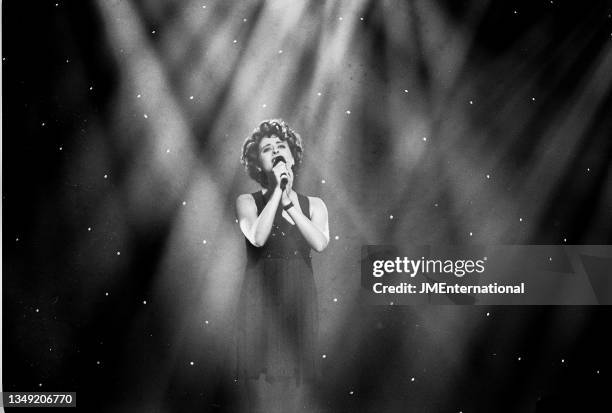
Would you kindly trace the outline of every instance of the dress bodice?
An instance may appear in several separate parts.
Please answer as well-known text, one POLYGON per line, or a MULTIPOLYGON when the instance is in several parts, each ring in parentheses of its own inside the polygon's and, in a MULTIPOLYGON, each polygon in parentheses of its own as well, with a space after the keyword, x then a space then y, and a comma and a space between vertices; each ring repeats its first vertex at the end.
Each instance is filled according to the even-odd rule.
MULTIPOLYGON (((263 258, 306 259, 310 262, 310 246, 300 233, 296 225, 289 223, 282 215, 282 207, 279 203, 268 240, 262 247, 255 247, 245 238, 247 249, 248 260, 251 265, 263 258)), ((265 196, 260 190, 251 194, 256 202, 258 217, 263 210, 269 199, 269 196, 265 196)), ((308 217, 310 216, 309 201, 308 197, 298 193, 298 198, 301 210, 308 217)))

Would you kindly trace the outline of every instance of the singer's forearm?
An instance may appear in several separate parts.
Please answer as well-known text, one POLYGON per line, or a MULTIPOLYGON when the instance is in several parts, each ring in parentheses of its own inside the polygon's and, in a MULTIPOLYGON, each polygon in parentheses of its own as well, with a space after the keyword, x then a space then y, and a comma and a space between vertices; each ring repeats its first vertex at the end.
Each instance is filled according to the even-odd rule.
POLYGON ((294 206, 287 211, 295 223, 298 229, 304 238, 313 249, 318 252, 322 252, 327 247, 329 239, 314 225, 312 221, 296 208, 294 206))
POLYGON ((252 244, 258 247, 263 246, 266 242, 270 235, 274 219, 279 203, 281 195, 280 189, 276 188, 272 194, 271 198, 255 221, 252 228, 252 244))

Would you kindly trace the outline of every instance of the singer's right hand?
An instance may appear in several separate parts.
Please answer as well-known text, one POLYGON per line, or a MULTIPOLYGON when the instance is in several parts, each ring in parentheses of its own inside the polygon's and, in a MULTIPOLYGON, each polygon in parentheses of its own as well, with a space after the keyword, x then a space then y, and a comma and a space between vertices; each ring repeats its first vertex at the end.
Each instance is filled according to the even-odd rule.
POLYGON ((284 189, 281 195, 281 203, 283 207, 293 202, 297 206, 298 200, 295 191, 292 190, 293 179, 293 175, 292 171, 288 168, 288 179, 284 189))
POLYGON ((280 188, 280 186, 281 180, 283 176, 288 178, 288 172, 287 167, 285 162, 280 162, 275 166, 273 167, 273 171, 275 178, 276 182, 275 186, 280 188))

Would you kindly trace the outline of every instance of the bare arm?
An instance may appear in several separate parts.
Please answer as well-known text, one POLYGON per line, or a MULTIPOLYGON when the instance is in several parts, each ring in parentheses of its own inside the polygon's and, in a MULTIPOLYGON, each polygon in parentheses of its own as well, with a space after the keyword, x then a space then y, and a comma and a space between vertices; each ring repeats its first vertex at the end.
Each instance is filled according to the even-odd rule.
POLYGON ((288 182, 281 194, 281 204, 283 208, 291 204, 294 204, 289 208, 286 211, 294 222, 304 238, 313 249, 318 252, 322 252, 327 246, 329 242, 329 232, 327 208, 321 199, 314 197, 309 197, 310 205, 311 217, 307 217, 302 212, 297 194, 292 188, 294 176, 291 169, 287 169, 288 182))
POLYGON ((244 194, 239 196, 236 201, 236 206, 239 224, 241 230, 250 243, 256 247, 260 247, 264 245, 269 237, 274 219, 281 197, 281 192, 280 188, 276 188, 273 192, 271 197, 259 216, 257 214, 257 208, 254 198, 249 194, 244 194))
POLYGON ((301 209, 295 206, 297 202, 297 195, 293 206, 287 210, 287 211, 302 235, 312 248, 318 252, 322 252, 327 246, 329 242, 329 235, 328 216, 327 209, 324 203, 321 199, 314 197, 309 197, 310 200, 311 218, 307 217, 302 213, 301 209))

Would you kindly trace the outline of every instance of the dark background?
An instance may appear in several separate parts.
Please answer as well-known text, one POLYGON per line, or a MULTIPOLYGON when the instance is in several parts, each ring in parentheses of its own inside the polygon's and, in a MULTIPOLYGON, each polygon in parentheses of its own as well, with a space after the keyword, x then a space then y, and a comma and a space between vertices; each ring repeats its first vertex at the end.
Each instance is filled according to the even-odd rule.
MULTIPOLYGON (((198 303, 195 297, 165 296, 156 290, 155 274, 172 239, 173 223, 179 218, 180 202, 165 204, 168 191, 158 188, 157 218, 144 225, 134 222, 129 198, 122 194, 138 145, 128 146, 116 139, 115 99, 120 98, 121 67, 98 5, 87 1, 2 2, 3 149, 3 391, 76 391, 79 408, 88 411, 235 411, 242 390, 226 364, 229 356, 213 337, 229 325, 204 333, 184 326, 168 302, 198 303), (121 250, 121 265, 106 265, 121 250), (100 210, 111 199, 120 206, 100 210)), ((354 196, 353 207, 307 180, 304 186, 323 195, 329 208, 333 233, 350 234, 353 224, 344 211, 351 208, 369 219, 376 232, 368 241, 397 243, 419 239, 426 242, 560 244, 611 244, 612 87, 604 72, 611 71, 612 5, 608 2, 548 1, 480 2, 436 2, 448 20, 459 25, 469 22, 471 38, 464 63, 443 100, 449 102, 462 93, 461 84, 472 84, 483 105, 474 108, 467 123, 487 136, 464 136, 448 145, 434 142, 415 171, 401 177, 380 169, 392 156, 394 135, 388 122, 376 114, 385 111, 385 90, 375 85, 389 83, 386 55, 411 68, 420 111, 427 113, 433 138, 448 135, 447 112, 435 91, 442 88, 423 51, 391 42, 384 20, 393 4, 373 3, 364 8, 364 33, 359 45, 369 56, 361 70, 370 74, 351 116, 351 166, 340 170, 338 183, 354 196), (493 213, 498 195, 483 189, 456 209, 443 207, 455 202, 452 188, 460 185, 442 171, 455 152, 470 153, 476 141, 480 152, 496 155, 481 162, 495 165, 501 190, 524 210, 536 203, 537 215, 524 230, 515 218, 500 231, 472 240, 465 238, 465 214, 493 213), (584 114, 576 105, 579 133, 556 131, 565 109, 579 100, 596 101, 584 114), (571 156, 546 158, 550 165, 539 163, 541 150, 572 142, 571 156), (545 173, 530 187, 523 186, 532 171, 558 167, 561 161, 561 173, 548 177, 545 173), (437 193, 425 209, 404 186, 437 193), (407 225, 396 227, 387 223, 388 212, 407 225), (537 106, 526 109, 533 91, 537 91, 537 106), (481 14, 475 24, 470 13, 477 8, 481 14), (524 103, 509 107, 504 103, 522 99, 524 103), (566 133, 567 140, 545 140, 566 133), (384 216, 367 215, 381 208, 384 216)), ((610 409, 611 360, 610 311, 609 307, 404 307, 366 308, 355 303, 338 327, 344 338, 328 348, 323 380, 315 396, 330 411, 422 411, 457 412, 597 410, 588 408, 601 400, 601 411, 610 409)), ((217 130, 209 126, 218 109, 190 111, 187 122, 194 137, 194 156, 203 164, 214 163, 217 130)), ((170 1, 149 15, 150 2, 131 2, 146 28, 164 29, 163 16, 175 16, 182 5, 170 1)), ((358 249, 364 240, 346 235, 347 245, 329 248, 321 269, 358 249)), ((236 190, 217 200, 230 224, 236 190)), ((211 97, 221 104, 231 96, 231 76, 211 97)), ((307 85, 313 70, 306 59, 295 86, 307 85)), ((169 83, 178 89, 182 76, 180 66, 168 71, 169 83)), ((146 139, 146 131, 137 127, 122 131, 127 138, 146 139)), ((234 162, 242 139, 255 124, 250 123, 236 138, 234 162)), ((296 120, 303 130, 316 130, 316 121, 296 120)), ((287 119, 298 118, 291 104, 281 115, 287 119)), ((212 261, 223 250, 212 250, 201 258, 212 261)), ((158 38, 151 33, 149 43, 156 50, 158 38)), ((436 32, 436 27, 424 27, 421 33, 436 32)), ((499 212, 500 223, 509 215, 499 212)))

